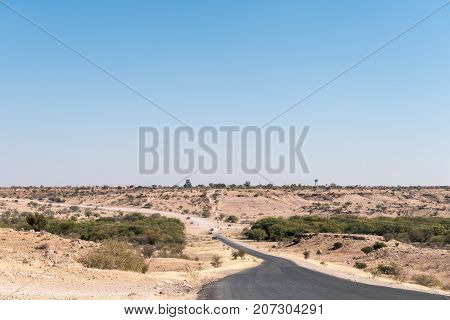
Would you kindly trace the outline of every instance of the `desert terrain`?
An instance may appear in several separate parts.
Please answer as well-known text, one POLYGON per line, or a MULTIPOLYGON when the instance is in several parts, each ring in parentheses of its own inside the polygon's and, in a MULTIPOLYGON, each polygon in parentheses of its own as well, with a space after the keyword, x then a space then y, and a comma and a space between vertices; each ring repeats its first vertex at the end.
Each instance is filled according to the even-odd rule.
POLYGON ((247 188, 241 187, 227 187, 167 188, 154 186, 149 188, 133 186, 125 187, 88 187, 48 188, 31 187, 27 188, 6 188, 0 189, 0 198, 12 198, 36 200, 45 200, 51 202, 63 201, 67 203, 106 206, 129 206, 150 208, 158 210, 182 212, 215 217, 222 215, 235 215, 243 220, 269 216, 316 215, 329 215, 339 213, 366 216, 427 216, 450 217, 450 187, 381 187, 377 188, 363 187, 301 187, 295 186, 275 187, 264 186, 247 188))
POLYGON ((140 187, 101 187, 22 187, 0 188, 0 215, 9 222, 0 228, 0 297, 4 299, 194 299, 204 284, 258 265, 262 261, 248 255, 238 258, 232 256, 233 250, 210 237, 211 229, 215 228, 225 235, 239 239, 249 245, 273 254, 301 261, 328 273, 338 271, 379 281, 413 286, 415 290, 434 290, 450 292, 450 253, 448 244, 437 246, 428 244, 407 243, 374 235, 353 236, 333 233, 305 234, 294 241, 251 241, 246 239, 245 232, 260 218, 306 216, 332 217, 338 215, 365 217, 399 217, 450 218, 450 187, 383 187, 378 188, 360 187, 301 187, 297 186, 271 187, 218 186, 186 188, 140 187), (11 221, 32 213, 76 224, 106 218, 119 221, 122 217, 134 212, 147 216, 157 213, 180 220, 185 226, 185 242, 182 252, 176 255, 157 250, 149 257, 144 257, 148 268, 144 273, 87 267, 80 262, 85 255, 102 246, 101 241, 86 241, 69 234, 59 235, 43 230, 37 231, 8 226, 11 221), (393 262, 398 269, 394 276, 377 272, 380 266, 391 266, 393 262), (386 245, 366 254, 360 250, 378 242, 386 245), (212 266, 214 255, 220 257, 220 264, 212 266), (338 241, 342 246, 333 248, 338 241), (426 280, 417 280, 419 276, 426 280))
POLYGON ((146 259, 149 269, 145 274, 118 270, 104 270, 84 267, 78 259, 101 244, 95 242, 63 238, 44 232, 22 231, 0 228, 0 299, 7 299, 195 299, 203 284, 219 279, 229 274, 259 265, 259 260, 249 256, 239 259, 233 259, 229 248, 216 241, 212 241, 210 236, 201 236, 189 235, 184 258, 165 258, 153 257, 146 259), (219 255, 224 263, 217 269, 210 264, 212 255, 219 255))

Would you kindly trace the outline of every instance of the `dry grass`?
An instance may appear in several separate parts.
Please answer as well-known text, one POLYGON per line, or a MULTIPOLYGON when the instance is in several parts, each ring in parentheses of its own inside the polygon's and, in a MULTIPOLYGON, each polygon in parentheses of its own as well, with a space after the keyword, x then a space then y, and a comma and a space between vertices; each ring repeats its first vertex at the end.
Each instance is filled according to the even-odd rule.
POLYGON ((437 287, 441 285, 440 281, 434 276, 433 275, 421 274, 417 274, 412 277, 412 281, 415 283, 428 287, 437 287))
POLYGON ((104 242, 102 246, 94 250, 80 259, 80 262, 85 266, 90 268, 107 269, 113 269, 146 273, 148 269, 148 265, 142 257, 133 250, 129 249, 128 245, 125 243, 112 240, 104 242))

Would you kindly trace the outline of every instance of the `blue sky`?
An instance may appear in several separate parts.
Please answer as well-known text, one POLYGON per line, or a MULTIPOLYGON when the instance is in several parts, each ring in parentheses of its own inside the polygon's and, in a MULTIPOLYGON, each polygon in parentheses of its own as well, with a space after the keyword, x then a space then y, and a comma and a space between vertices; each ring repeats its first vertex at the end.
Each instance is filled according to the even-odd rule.
MULTIPOLYGON (((42 1, 36 2, 8 0, 6 2, 192 126, 213 125, 261 125, 304 96, 439 6, 443 1, 103 1, 42 1)), ((312 173, 284 174, 267 177, 278 184, 303 182, 310 185, 317 177, 321 183, 376 185, 448 185, 450 180, 450 59, 450 5, 275 122, 279 125, 312 126, 303 150, 312 173)), ((128 90, 0 4, 0 149, 0 185, 172 184, 183 177, 178 175, 139 176, 137 162, 137 134, 139 126, 177 126, 177 122, 128 90)), ((219 182, 238 183, 251 179, 254 184, 266 182, 260 176, 232 175, 191 176, 193 183, 219 182)))

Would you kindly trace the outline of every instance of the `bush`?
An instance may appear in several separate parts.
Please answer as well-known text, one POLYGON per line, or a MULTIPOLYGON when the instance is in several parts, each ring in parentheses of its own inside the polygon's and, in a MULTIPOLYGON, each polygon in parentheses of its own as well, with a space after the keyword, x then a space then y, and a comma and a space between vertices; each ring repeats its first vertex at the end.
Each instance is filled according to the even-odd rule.
POLYGON ((310 257, 310 252, 311 251, 307 250, 303 252, 304 258, 307 259, 310 257))
POLYGON ((257 229, 252 229, 247 232, 247 235, 249 239, 255 240, 259 242, 267 239, 267 234, 263 229, 255 228, 257 229))
POLYGON ((332 249, 335 250, 339 249, 343 247, 343 243, 341 242, 338 242, 334 243, 334 244, 332 249))
POLYGON ((391 265, 385 265, 381 264, 377 266, 378 271, 382 274, 389 275, 394 275, 395 273, 395 268, 391 265))
POLYGON ((382 242, 375 242, 373 246, 372 246, 374 250, 378 250, 382 248, 386 247, 386 244, 382 242))
POLYGON ((140 272, 144 273, 148 270, 148 266, 144 259, 133 250, 132 251, 126 243, 112 240, 104 242, 101 247, 94 250, 80 259, 80 262, 85 266, 90 268, 107 269, 115 269, 129 271, 140 272))
POLYGON ((437 235, 439 236, 434 236, 432 237, 428 240, 428 244, 432 246, 442 246, 444 242, 445 238, 445 236, 443 235, 437 235))
POLYGON ((364 247, 360 250, 366 254, 368 254, 373 251, 374 251, 373 247, 371 246, 368 246, 364 247))
POLYGON ((211 265, 215 268, 216 268, 220 267, 223 263, 222 259, 219 255, 215 254, 215 256, 214 254, 211 260, 211 265))
POLYGON ((49 247, 48 243, 42 243, 34 247, 37 250, 48 250, 49 248, 49 247))
POLYGON ((404 271, 401 267, 394 263, 389 264, 391 265, 387 265, 379 264, 377 268, 380 273, 385 275, 389 275, 393 276, 396 280, 400 281, 404 281, 406 277, 406 275, 404 271))
POLYGON ((239 219, 238 217, 234 215, 230 215, 226 220, 226 222, 233 223, 237 223, 239 219))
POLYGON ((446 245, 450 244, 450 233, 447 233, 444 240, 444 244, 446 245))
POLYGON ((43 230, 46 226, 48 222, 47 218, 42 214, 36 213, 34 215, 32 214, 28 214, 26 217, 26 221, 35 231, 39 231, 43 230))
POLYGON ((355 262, 354 267, 358 269, 365 269, 367 268, 367 264, 363 262, 355 262))
POLYGON ((152 257, 153 253, 156 251, 156 247, 153 245, 144 245, 142 248, 142 252, 144 256, 148 258, 152 257))
POLYGON ((419 275, 415 275, 412 277, 412 281, 417 284, 429 287, 436 287, 440 286, 440 282, 437 278, 432 275, 421 274, 419 275))

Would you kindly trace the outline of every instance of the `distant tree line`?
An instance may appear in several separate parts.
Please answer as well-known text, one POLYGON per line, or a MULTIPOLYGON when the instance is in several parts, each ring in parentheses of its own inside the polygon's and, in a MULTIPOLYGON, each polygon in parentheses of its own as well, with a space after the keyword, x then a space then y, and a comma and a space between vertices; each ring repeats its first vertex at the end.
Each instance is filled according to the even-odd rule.
POLYGON ((363 234, 383 236, 386 241, 394 239, 403 242, 410 243, 426 243, 432 245, 450 245, 450 218, 424 217, 398 217, 394 218, 386 217, 380 217, 370 218, 345 215, 335 215, 330 217, 308 216, 295 216, 287 218, 276 217, 260 219, 253 224, 250 230, 246 231, 247 238, 259 241, 280 241, 293 240, 305 233, 333 233, 356 234, 363 234))

